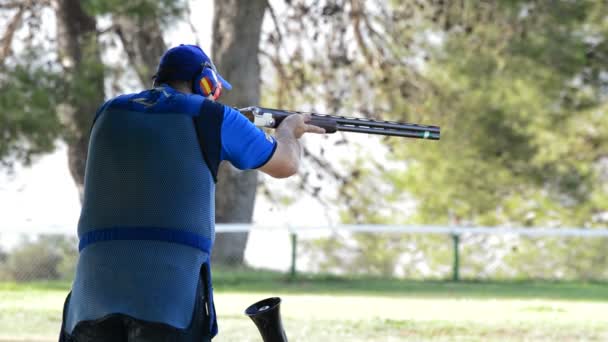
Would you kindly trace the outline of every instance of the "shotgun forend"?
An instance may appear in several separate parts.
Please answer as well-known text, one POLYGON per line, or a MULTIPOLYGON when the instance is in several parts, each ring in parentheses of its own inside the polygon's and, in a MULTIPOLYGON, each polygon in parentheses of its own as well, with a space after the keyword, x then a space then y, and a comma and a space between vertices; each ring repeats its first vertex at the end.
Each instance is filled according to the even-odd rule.
POLYGON ((338 131, 363 133, 390 136, 395 136, 413 138, 436 140, 440 140, 440 127, 390 121, 371 120, 362 118, 346 117, 313 113, 308 113, 251 106, 246 108, 236 109, 258 127, 276 128, 281 122, 286 117, 293 114, 311 114, 311 119, 310 124, 324 128, 327 133, 334 133, 338 131))

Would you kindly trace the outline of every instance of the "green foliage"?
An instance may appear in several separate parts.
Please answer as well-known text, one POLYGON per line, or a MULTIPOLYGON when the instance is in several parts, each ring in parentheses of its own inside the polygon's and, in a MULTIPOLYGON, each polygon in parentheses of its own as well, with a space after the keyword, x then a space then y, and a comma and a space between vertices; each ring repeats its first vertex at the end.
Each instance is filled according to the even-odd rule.
POLYGON ((608 14, 607 6, 592 2, 558 2, 544 5, 537 2, 526 15, 521 15, 523 1, 503 12, 493 21, 477 25, 472 33, 452 33, 447 35, 445 44, 434 51, 425 76, 431 81, 434 93, 416 108, 425 122, 442 125, 442 139, 439 143, 413 142, 396 146, 395 158, 410 160, 407 170, 390 173, 390 179, 398 191, 409 191, 418 201, 418 212, 414 219, 419 222, 446 223, 453 217, 477 225, 515 224, 520 225, 601 225, 592 218, 607 208, 606 181, 598 170, 608 144, 608 117, 602 114, 607 107, 605 90, 606 82, 599 74, 606 71, 606 63, 602 66, 585 51, 603 51, 606 41, 591 43, 593 37, 605 37, 608 31, 604 25, 595 25, 597 12, 608 14))
POLYGON ((103 91, 104 83, 104 75, 105 67, 99 57, 100 53, 97 38, 93 33, 85 34, 80 37, 80 46, 81 56, 79 61, 69 68, 66 68, 65 75, 63 79, 66 84, 66 96, 62 100, 63 109, 61 113, 63 136, 69 143, 88 135, 95 112, 104 101, 104 95, 103 91))
MULTIPOLYGON (((97 32, 74 32, 75 36, 70 36, 65 32, 60 31, 57 40, 64 43, 61 47, 52 42, 44 47, 37 42, 38 38, 48 35, 43 25, 35 25, 39 9, 31 8, 31 14, 17 30, 31 30, 30 34, 23 42, 24 47, 22 51, 12 51, 0 70, 0 145, 0 166, 11 167, 16 161, 29 165, 35 156, 53 151, 58 138, 63 138, 72 146, 85 145, 92 117, 96 109, 104 100, 104 66, 101 62, 97 32), (77 53, 66 48, 68 41, 78 49, 77 53), (63 56, 72 52, 76 55, 63 56)), ((175 1, 171 0, 153 1, 147 0, 125 1, 113 1, 85 0, 80 3, 90 15, 98 17, 103 16, 133 16, 143 20, 151 20, 155 23, 168 25, 181 18, 187 5, 185 0, 175 1)))
POLYGON ((29 164, 35 155, 52 151, 54 147, 54 141, 59 136, 61 128, 56 111, 56 107, 64 94, 64 84, 59 74, 49 67, 37 65, 32 55, 22 55, 19 64, 3 67, 0 79, 0 107, 3 111, 0 115, 0 160, 4 166, 10 166, 17 160, 29 164))
POLYGON ((518 276, 522 279, 549 279, 558 277, 565 279, 596 280, 608 278, 608 255, 604 253, 597 253, 604 248, 607 239, 570 238, 566 239, 560 238, 521 238, 509 254, 504 257, 505 269, 518 270, 518 276))
POLYGON ((0 264, 0 278, 7 280, 12 280, 20 282, 24 281, 69 279, 73 276, 78 254, 76 248, 77 243, 75 238, 67 238, 61 235, 42 235, 34 241, 29 239, 25 239, 8 254, 4 262, 0 264))
MULTIPOLYGON (((510 281, 543 280, 573 280, 604 281, 608 279, 608 254, 603 253, 603 247, 606 243, 606 238, 546 237, 527 237, 468 234, 460 238, 460 278, 468 280, 506 280, 510 281)), ((355 233, 353 234, 335 234, 328 238, 301 240, 299 244, 300 258, 307 260, 309 269, 324 273, 353 276, 368 275, 413 279, 452 279, 453 259, 454 246, 450 235, 429 235, 386 233, 355 233)))
MULTIPOLYGON (((350 165, 350 175, 340 180, 339 203, 345 203, 340 217, 344 223, 402 223, 539 226, 605 226, 599 217, 608 207, 608 119, 607 115, 608 63, 608 4, 596 1, 560 1, 548 2, 517 0, 490 1, 414 2, 395 1, 365 8, 363 18, 342 1, 335 2, 337 10, 325 15, 312 1, 294 1, 290 17, 298 18, 285 25, 283 35, 299 42, 287 59, 279 52, 272 63, 285 59, 283 69, 277 68, 276 98, 267 98, 294 107, 323 104, 325 110, 346 115, 356 112, 364 116, 440 125, 443 129, 441 142, 391 138, 383 141, 390 152, 362 156, 350 165), (376 155, 393 155, 389 168, 376 155), (413 217, 407 210, 410 202, 417 203, 413 217)), ((510 253, 490 237, 481 237, 463 247, 465 277, 556 277, 555 262, 549 262, 551 253, 566 265, 561 270, 561 277, 603 277, 604 251, 594 243, 570 244, 539 239, 510 253), (580 269, 564 260, 575 260, 575 255, 598 262, 596 268, 584 266, 594 264, 580 260, 580 269), (501 269, 491 270, 484 257, 502 263, 501 269)), ((401 260, 415 255, 432 270, 443 270, 450 265, 450 244, 439 242, 446 237, 415 237, 389 238, 376 235, 357 234, 307 242, 306 251, 321 271, 390 274, 390 270, 406 269, 400 274, 420 276, 401 260)), ((269 42, 277 41, 271 33, 269 42)))
POLYGON ((323 273, 357 275, 370 275, 388 277, 396 277, 414 279, 436 279, 447 278, 450 272, 452 251, 449 237, 438 235, 427 235, 380 233, 355 233, 353 234, 336 234, 328 238, 324 238, 301 241, 299 245, 300 253, 308 259, 309 267, 323 273))

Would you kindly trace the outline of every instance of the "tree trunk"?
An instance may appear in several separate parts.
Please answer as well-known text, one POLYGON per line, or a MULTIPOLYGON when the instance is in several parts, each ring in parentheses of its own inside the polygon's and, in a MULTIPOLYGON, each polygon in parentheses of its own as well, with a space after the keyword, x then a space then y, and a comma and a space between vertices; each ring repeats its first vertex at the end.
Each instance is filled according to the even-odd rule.
MULTIPOLYGON (((213 40, 212 44, 213 60, 221 75, 233 85, 233 91, 226 91, 220 100, 227 105, 238 107, 258 104, 260 97, 260 68, 258 53, 262 22, 267 4, 267 0, 215 0, 214 5, 213 40)), ((257 185, 257 171, 241 171, 224 162, 220 169, 216 193, 216 223, 250 223, 252 219, 257 185)), ((217 233, 213 254, 213 262, 228 265, 239 265, 243 263, 248 233, 217 233)))
POLYGON ((87 14, 82 8, 79 0, 59 0, 57 10, 58 39, 60 51, 59 57, 69 80, 69 92, 63 114, 67 133, 66 140, 68 144, 68 157, 69 169, 82 197, 90 127, 97 109, 102 103, 104 99, 104 73, 99 48, 95 18, 87 14))
POLYGON ((135 17, 120 16, 115 21, 117 28, 117 33, 129 58, 130 63, 135 70, 142 84, 146 89, 152 86, 152 77, 156 71, 157 66, 160 58, 167 48, 162 36, 160 26, 155 18, 145 17, 133 18, 135 17))

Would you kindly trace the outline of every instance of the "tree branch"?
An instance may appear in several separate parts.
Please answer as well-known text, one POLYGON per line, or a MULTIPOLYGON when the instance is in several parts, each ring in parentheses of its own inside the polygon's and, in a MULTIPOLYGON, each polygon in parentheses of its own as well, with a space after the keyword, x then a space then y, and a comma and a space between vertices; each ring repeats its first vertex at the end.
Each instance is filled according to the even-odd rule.
POLYGON ((21 0, 19 1, 0 1, 0 9, 16 9, 23 8, 27 10, 31 9, 35 6, 51 6, 53 1, 54 0, 21 0))
MULTIPOLYGON (((278 46, 281 46, 283 41, 283 37, 281 31, 276 14, 273 7, 271 6, 269 2, 267 2, 267 8, 270 14, 276 29, 278 41, 278 46)), ((279 49, 277 46, 277 50, 279 49)))
POLYGON ((4 64, 5 60, 11 53, 11 46, 15 32, 19 28, 22 23, 25 10, 26 6, 22 3, 17 12, 13 17, 7 26, 6 30, 4 35, 0 41, 0 65, 4 64))
POLYGON ((365 43, 361 30, 360 24, 362 11, 362 4, 357 0, 351 0, 351 11, 350 15, 353 21, 352 22, 353 27, 356 41, 368 65, 372 66, 373 58, 370 52, 365 43))
POLYGON ((199 33, 192 21, 191 17, 192 11, 191 6, 189 1, 187 2, 186 11, 186 16, 187 20, 186 20, 192 32, 195 37, 195 44, 199 46, 201 45, 199 38, 199 33))
POLYGON ((10 2, 4 2, 0 3, 0 8, 5 9, 20 9, 25 7, 23 1, 14 1, 10 2))
POLYGON ((331 165, 326 161, 313 154, 309 149, 304 146, 303 151, 304 156, 309 157, 311 161, 315 164, 322 170, 331 176, 335 179, 345 181, 346 177, 342 175, 331 165))
POLYGON ((277 90, 278 94, 277 95, 277 107, 282 108, 285 104, 284 97, 285 99, 286 92, 288 92, 290 88, 289 78, 285 69, 284 65, 279 60, 278 56, 274 57, 265 51, 260 49, 258 51, 261 56, 266 57, 270 60, 279 75, 279 86, 277 90))
POLYGON ((114 24, 102 30, 97 30, 97 32, 98 36, 100 36, 109 33, 115 33, 119 35, 120 34, 119 29, 120 28, 116 25, 114 24))
POLYGON ((125 16, 119 16, 114 19, 114 25, 117 27, 116 32, 125 50, 131 65, 137 74, 143 87, 148 85, 155 70, 159 59, 165 51, 166 47, 156 18, 150 18, 144 19, 125 16))

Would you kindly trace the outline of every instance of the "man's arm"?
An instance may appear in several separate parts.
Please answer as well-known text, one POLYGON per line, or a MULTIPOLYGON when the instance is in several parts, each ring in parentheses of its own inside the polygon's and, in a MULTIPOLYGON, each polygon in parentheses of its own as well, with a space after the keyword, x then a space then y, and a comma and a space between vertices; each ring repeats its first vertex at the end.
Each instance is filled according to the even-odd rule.
POLYGON ((257 169, 273 177, 280 178, 289 177, 297 172, 300 160, 301 148, 298 140, 305 132, 324 133, 322 128, 307 124, 310 119, 310 115, 292 115, 284 120, 275 132, 275 137, 271 137, 258 128, 239 112, 232 108, 222 105, 224 113, 221 125, 221 145, 220 160, 228 160, 236 167, 242 170, 257 169))
POLYGON ((259 170, 275 178, 285 178, 293 175, 298 172, 301 156, 301 146, 299 140, 304 133, 325 133, 324 129, 317 126, 307 124, 311 118, 307 113, 300 115, 291 115, 284 119, 277 129, 275 136, 277 143, 276 150, 271 159, 258 169, 259 170))

